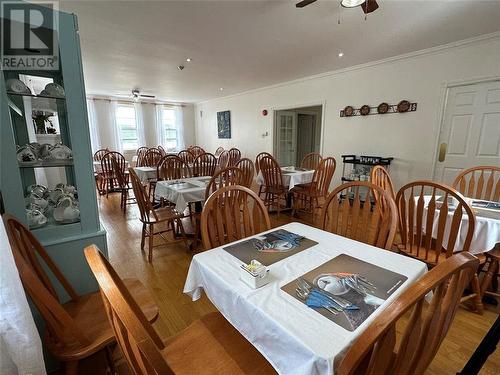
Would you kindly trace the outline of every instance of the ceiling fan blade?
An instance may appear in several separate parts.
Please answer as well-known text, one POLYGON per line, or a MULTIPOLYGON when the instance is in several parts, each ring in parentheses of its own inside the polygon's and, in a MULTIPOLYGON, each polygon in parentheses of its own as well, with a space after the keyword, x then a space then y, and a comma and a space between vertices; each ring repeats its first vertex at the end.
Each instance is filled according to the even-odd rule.
POLYGON ((145 94, 140 94, 140 97, 149 98, 154 98, 157 96, 153 95, 145 94))
POLYGON ((318 0, 303 0, 299 2, 296 5, 297 8, 302 8, 308 5, 317 1, 318 0))
POLYGON ((379 8, 379 6, 376 0, 367 0, 367 1, 362 3, 361 6, 362 9, 365 14, 371 13, 372 12, 379 8))

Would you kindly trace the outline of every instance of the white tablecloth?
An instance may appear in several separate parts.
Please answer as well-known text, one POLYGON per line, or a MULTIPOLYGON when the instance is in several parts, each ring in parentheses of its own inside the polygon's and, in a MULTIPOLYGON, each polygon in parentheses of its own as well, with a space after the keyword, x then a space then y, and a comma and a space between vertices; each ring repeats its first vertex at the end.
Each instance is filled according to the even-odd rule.
POLYGON ((155 190, 155 198, 158 199, 163 198, 175 204, 177 209, 183 210, 188 202, 201 202, 205 200, 206 183, 210 180, 210 177, 205 176, 203 177, 197 177, 178 180, 175 182, 186 182, 195 186, 188 188, 182 188, 182 186, 173 184, 173 180, 165 181, 158 181, 155 190))
MULTIPOLYGON (((282 167, 283 175, 283 185, 288 187, 290 191, 295 185, 307 183, 311 182, 314 174, 314 170, 310 170, 304 171, 297 170, 293 167, 282 167)), ((264 184, 264 180, 263 176, 260 171, 256 178, 256 181, 258 185, 264 184)))
MULTIPOLYGON (((470 247, 469 252, 473 254, 480 254, 491 250, 494 248, 495 244, 500 242, 500 219, 495 219, 493 216, 489 217, 484 216, 482 210, 472 207, 476 215, 476 222, 473 236, 470 247)), ((462 251, 466 238, 468 227, 468 217, 464 214, 462 217, 462 222, 459 228, 454 250, 455 252, 462 251)), ((451 226, 454 211, 449 211, 447 221, 445 228, 443 247, 447 249, 447 240, 451 226)), ((439 214, 436 214, 434 218, 433 227, 433 238, 437 238, 439 214)), ((428 209, 425 209, 422 228, 425 232, 426 213, 428 209)), ((432 196, 425 196, 424 199, 426 207, 432 196)))
MULTIPOLYGON (((94 172, 98 173, 102 173, 102 166, 101 161, 93 161, 93 164, 94 172)), ((127 169, 129 168, 130 164, 127 160, 125 163, 127 169)))
POLYGON ((212 302, 231 324, 262 353, 280 374, 333 374, 333 365, 335 357, 345 349, 395 297, 426 272, 426 265, 420 261, 342 237, 300 223, 292 223, 281 227, 287 230, 308 237, 319 244, 269 266, 272 282, 255 291, 239 280, 241 261, 219 248, 196 254, 192 260, 183 292, 191 295, 193 300, 198 300, 203 289, 212 302), (342 253, 344 253, 406 276, 408 280, 380 307, 360 326, 353 332, 348 331, 307 307, 280 289, 284 285, 342 253))
POLYGON ((146 182, 151 179, 156 179, 157 175, 157 168, 155 167, 133 167, 134 170, 142 182, 146 182))

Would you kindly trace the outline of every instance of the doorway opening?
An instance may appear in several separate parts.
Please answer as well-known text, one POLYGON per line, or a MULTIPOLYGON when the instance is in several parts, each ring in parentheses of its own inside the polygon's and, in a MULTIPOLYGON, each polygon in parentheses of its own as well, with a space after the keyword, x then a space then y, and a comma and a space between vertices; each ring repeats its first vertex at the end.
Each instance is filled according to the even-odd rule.
POLYGON ((275 111, 274 120, 274 154, 281 166, 299 166, 305 155, 312 152, 320 152, 321 140, 322 106, 312 106, 279 110, 275 111))

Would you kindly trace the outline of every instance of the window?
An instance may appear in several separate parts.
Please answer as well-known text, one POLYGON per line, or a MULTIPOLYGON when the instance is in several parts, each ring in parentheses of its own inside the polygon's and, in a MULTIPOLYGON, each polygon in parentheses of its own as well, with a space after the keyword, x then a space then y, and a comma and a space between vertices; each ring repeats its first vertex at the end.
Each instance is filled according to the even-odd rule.
POLYGON ((163 108, 162 115, 163 134, 163 138, 162 142, 165 148, 170 151, 177 150, 178 146, 178 131, 176 127, 175 120, 175 113, 174 109, 168 108, 163 108))
POLYGON ((136 119, 135 109, 133 105, 121 104, 117 106, 116 118, 117 124, 119 131, 119 136, 120 140, 123 150, 136 150, 138 147, 138 139, 136 119))

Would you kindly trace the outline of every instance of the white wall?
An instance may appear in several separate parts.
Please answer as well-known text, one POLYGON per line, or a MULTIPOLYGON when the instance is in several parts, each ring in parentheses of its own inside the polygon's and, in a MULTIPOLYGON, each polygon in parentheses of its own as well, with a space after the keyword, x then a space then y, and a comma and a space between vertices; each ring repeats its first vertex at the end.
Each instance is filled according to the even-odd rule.
POLYGON ((343 71, 288 83, 229 97, 198 103, 195 110, 196 120, 196 138, 199 145, 212 152, 219 146, 240 148, 244 156, 254 158, 261 151, 273 152, 272 127, 273 109, 282 109, 324 103, 324 125, 323 154, 337 158, 337 168, 334 184, 339 184, 342 170, 341 154, 347 154, 391 156, 395 158, 391 171, 397 187, 409 181, 421 178, 432 178, 436 142, 446 82, 494 76, 500 77, 500 37, 494 38, 432 52, 343 71), (350 104, 356 108, 364 104, 375 106, 382 102, 396 105, 402 98, 418 103, 418 110, 412 113, 379 115, 363 117, 339 118, 339 110, 350 104), (231 110, 232 140, 217 140, 216 111, 231 110), (260 113, 266 108, 270 113, 265 117, 260 113), (269 137, 262 137, 267 130, 269 137))

